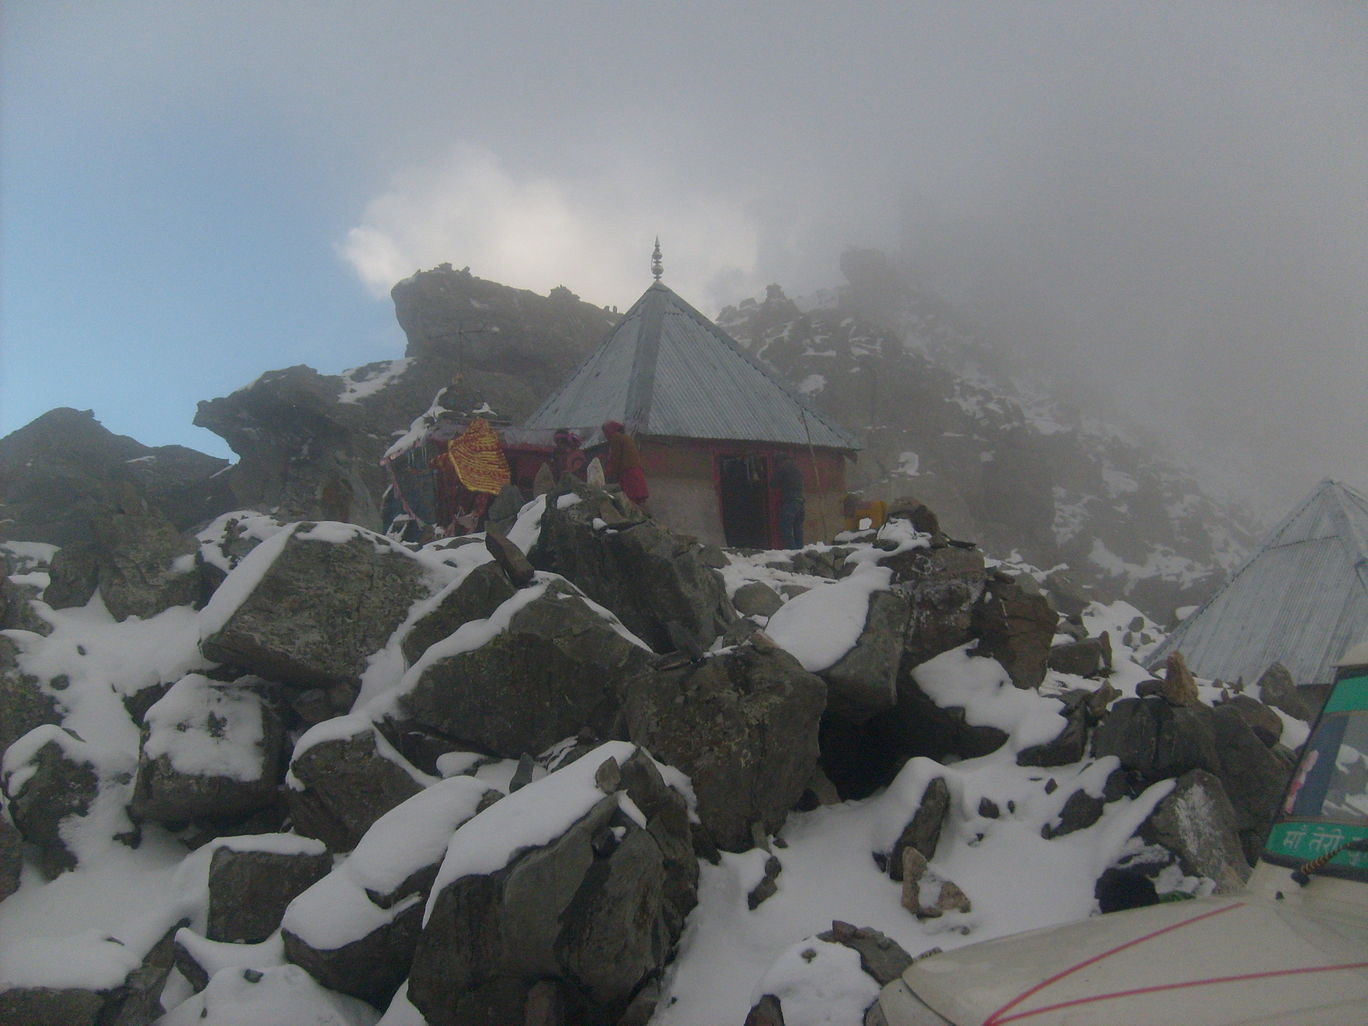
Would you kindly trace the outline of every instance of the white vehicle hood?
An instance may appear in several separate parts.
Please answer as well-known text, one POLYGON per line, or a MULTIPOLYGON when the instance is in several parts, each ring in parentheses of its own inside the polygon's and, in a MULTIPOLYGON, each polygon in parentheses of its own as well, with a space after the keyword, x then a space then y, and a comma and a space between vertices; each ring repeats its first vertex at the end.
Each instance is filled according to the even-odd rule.
POLYGON ((913 964, 901 979, 922 1001, 958 1026, 1125 1024, 1158 1026, 1250 1023, 1359 1021, 1368 1005, 1368 924, 1359 916, 1309 915, 1306 909, 1247 895, 1170 903, 1090 918, 1081 922, 992 941, 929 957, 913 964))

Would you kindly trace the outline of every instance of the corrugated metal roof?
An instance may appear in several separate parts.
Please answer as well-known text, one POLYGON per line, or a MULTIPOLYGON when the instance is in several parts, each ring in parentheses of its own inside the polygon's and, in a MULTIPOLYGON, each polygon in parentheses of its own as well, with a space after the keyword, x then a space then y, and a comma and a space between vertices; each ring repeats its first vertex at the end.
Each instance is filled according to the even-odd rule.
POLYGON ((655 282, 622 319, 605 341, 527 421, 528 428, 568 427, 587 431, 609 420, 620 420, 637 434, 669 437, 770 442, 850 450, 862 448, 860 441, 813 406, 729 336, 663 284, 655 282))
POLYGON ((1254 683, 1273 661, 1281 662, 1299 684, 1331 683, 1336 662, 1350 646, 1368 637, 1368 499, 1341 483, 1326 480, 1269 534, 1260 547, 1201 608, 1184 621, 1156 651, 1151 662, 1160 663, 1171 651, 1180 650, 1193 672, 1202 677, 1254 683))

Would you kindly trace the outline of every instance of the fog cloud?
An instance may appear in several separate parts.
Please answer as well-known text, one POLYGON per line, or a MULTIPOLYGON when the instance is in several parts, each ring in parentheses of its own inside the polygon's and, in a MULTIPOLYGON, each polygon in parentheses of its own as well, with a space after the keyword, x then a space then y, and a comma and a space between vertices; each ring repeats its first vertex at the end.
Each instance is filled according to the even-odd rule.
MULTIPOLYGON (((837 259, 848 244, 891 251, 915 277, 965 305, 1019 354, 1117 396, 1136 419, 1162 428, 1246 489, 1285 506, 1326 473, 1367 485, 1368 419, 1359 414, 1368 366, 1368 6, 1352 2, 940 3, 721 2, 662 5, 581 2, 499 6, 404 0, 387 4, 272 2, 91 5, 55 2, 6 8, 4 105, 7 131, 9 208, 35 224, 8 268, 11 312, 28 302, 42 324, 63 308, 55 269, 72 263, 39 250, 69 237, 61 218, 110 188, 99 160, 115 165, 130 196, 141 169, 174 166, 136 148, 170 137, 183 152, 221 145, 231 163, 258 172, 253 191, 307 181, 308 195, 267 196, 291 216, 264 218, 235 247, 298 277, 298 250, 312 247, 335 280, 300 303, 334 302, 344 286, 375 309, 394 280, 443 262, 541 292, 560 284, 599 304, 626 305, 647 285, 649 245, 660 235, 670 284, 707 313, 778 281, 792 294, 838 283, 837 259)), ((194 236, 195 210, 157 218, 157 195, 148 198, 147 239, 190 233, 167 252, 223 252, 222 238, 194 236)), ((198 179, 170 183, 211 211, 238 196, 217 158, 198 179)), ((302 358, 279 343, 263 346, 262 362, 302 358)), ((138 270, 147 281, 174 278, 152 264, 138 270)), ((206 302, 229 301, 218 286, 206 302)))
POLYGON ((616 173, 575 181, 543 173, 515 176, 487 149, 463 145, 430 165, 406 169, 396 175, 388 190, 368 204, 361 224, 349 231, 341 251, 368 288, 383 297, 397 280, 443 262, 469 266, 479 276, 544 293, 559 284, 600 305, 624 305, 634 300, 649 279, 651 245, 656 235, 664 236, 671 284, 703 306, 758 289, 755 230, 751 218, 735 203, 711 197, 702 189, 684 190, 664 208, 616 173))

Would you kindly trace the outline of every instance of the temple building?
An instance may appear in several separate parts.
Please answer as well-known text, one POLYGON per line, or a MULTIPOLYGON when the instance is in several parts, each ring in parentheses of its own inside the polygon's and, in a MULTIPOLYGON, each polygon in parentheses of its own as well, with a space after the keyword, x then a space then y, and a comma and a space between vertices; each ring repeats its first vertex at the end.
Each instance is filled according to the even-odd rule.
POLYGON ((662 275, 658 242, 651 264, 655 280, 598 347, 525 423, 528 430, 572 429, 590 446, 601 440, 601 424, 621 421, 637 441, 651 494, 649 505, 652 515, 671 528, 714 543, 738 547, 778 547, 778 491, 773 485, 779 455, 789 453, 801 467, 804 484, 806 541, 830 540, 843 526, 841 503, 846 491, 845 461, 854 459, 862 444, 661 281, 662 275))

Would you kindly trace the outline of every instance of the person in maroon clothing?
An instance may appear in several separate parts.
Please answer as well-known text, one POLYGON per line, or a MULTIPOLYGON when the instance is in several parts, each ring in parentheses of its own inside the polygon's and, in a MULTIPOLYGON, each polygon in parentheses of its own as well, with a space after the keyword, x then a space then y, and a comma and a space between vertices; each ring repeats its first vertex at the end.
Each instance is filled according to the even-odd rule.
POLYGON ((605 476, 609 482, 620 484, 625 495, 635 504, 644 509, 649 495, 640 454, 634 441, 626 432, 623 423, 616 421, 608 421, 601 426, 608 443, 608 459, 605 468, 605 476))

